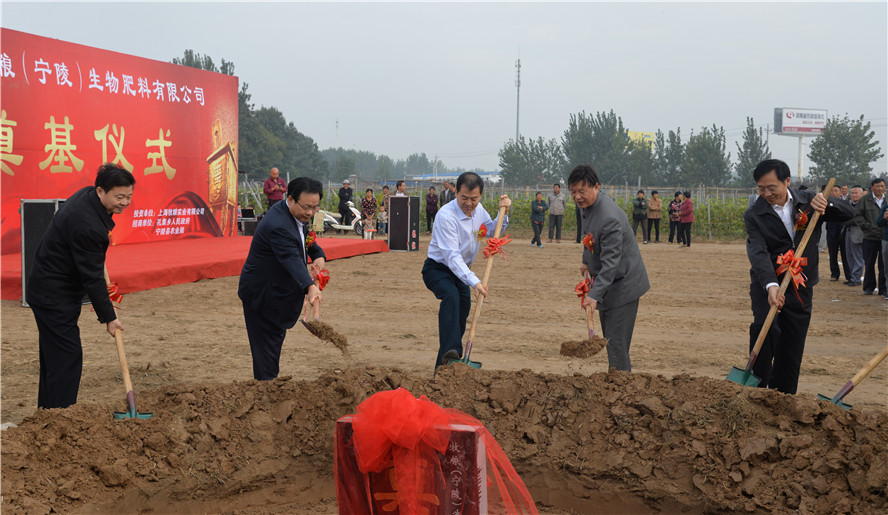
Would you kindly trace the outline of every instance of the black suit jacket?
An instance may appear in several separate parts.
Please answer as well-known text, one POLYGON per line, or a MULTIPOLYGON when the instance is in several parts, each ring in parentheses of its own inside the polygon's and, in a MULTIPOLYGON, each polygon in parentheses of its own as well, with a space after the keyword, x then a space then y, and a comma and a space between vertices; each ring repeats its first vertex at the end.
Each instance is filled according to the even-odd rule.
MULTIPOLYGON (((768 283, 780 283, 776 273, 778 256, 791 249, 796 250, 804 234, 804 230, 795 231, 795 237, 791 238, 779 216, 765 198, 760 196, 753 205, 744 213, 744 221, 748 235, 746 248, 751 267, 750 272, 752 285, 764 289, 768 283)), ((813 286, 819 281, 818 267, 819 255, 817 246, 823 221, 844 221, 849 219, 855 214, 849 203, 836 197, 829 197, 826 211, 819 219, 803 255, 807 260, 807 264, 802 269, 807 278, 806 285, 813 286)), ((790 189, 793 204, 792 211, 794 218, 800 211, 806 213, 811 220, 814 212, 809 205, 816 193, 812 191, 790 189)))
POLYGON ((38 307, 49 307, 64 304, 77 304, 78 310, 85 293, 89 298, 101 323, 109 323, 117 318, 108 293, 104 277, 105 256, 109 243, 109 233, 115 224, 98 197, 94 186, 81 189, 69 197, 52 219, 49 226, 38 244, 33 265, 28 278, 27 289, 27 302, 38 307))
MULTIPOLYGON (((284 328, 293 327, 298 320, 308 287, 314 283, 306 267, 306 250, 300 238, 298 224, 289 211, 289 203, 285 200, 271 207, 256 228, 248 255, 240 276, 238 292, 239 298, 255 310, 284 328)), ((314 260, 321 257, 326 258, 321 246, 316 242, 308 249, 308 256, 314 260)), ((304 224, 306 231, 309 224, 304 224)))

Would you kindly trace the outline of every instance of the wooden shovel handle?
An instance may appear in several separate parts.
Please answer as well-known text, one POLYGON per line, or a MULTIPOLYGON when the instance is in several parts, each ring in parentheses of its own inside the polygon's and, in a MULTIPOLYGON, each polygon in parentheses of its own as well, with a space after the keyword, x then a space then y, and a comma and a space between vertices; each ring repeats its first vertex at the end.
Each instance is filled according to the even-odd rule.
POLYGON ((590 338, 594 335, 594 322, 593 311, 589 305, 586 305, 584 309, 585 309, 588 329, 590 338))
MULTIPOLYGON (((750 358, 746 370, 750 370, 754 364, 763 343, 777 312, 777 306, 771 306, 764 324, 760 332, 753 349, 750 354, 750 358)), ((814 229, 822 213, 815 211, 808 224, 795 254, 798 256, 802 256, 810 239, 814 229)), ((786 272, 780 286, 778 293, 778 297, 785 294, 791 281, 791 274, 786 272)), ((830 178, 824 191, 829 193, 835 183, 835 178, 830 178)))
POLYGON ((121 369, 126 391, 127 393, 133 390, 123 343, 122 334, 121 330, 115 330, 115 338, 121 369))
MULTIPOLYGON (((473 341, 477 323, 484 298, 483 296, 479 296, 474 309, 472 321, 468 338, 468 341, 473 341)), ((501 231, 507 207, 504 206, 499 208, 496 227, 494 233, 493 238, 499 238, 501 231)), ((492 265, 494 260, 492 255, 487 260, 486 270, 481 283, 486 287, 488 283, 491 272, 492 265)))
POLYGON ((888 356, 888 345, 886 348, 870 360, 867 365, 863 368, 852 378, 851 383, 856 387, 876 366, 888 356))

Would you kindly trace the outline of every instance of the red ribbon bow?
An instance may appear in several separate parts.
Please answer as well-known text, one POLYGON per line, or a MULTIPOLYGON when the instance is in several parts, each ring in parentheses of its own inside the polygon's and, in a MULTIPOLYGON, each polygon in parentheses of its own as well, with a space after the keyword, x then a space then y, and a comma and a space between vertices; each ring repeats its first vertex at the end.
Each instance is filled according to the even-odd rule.
POLYGON ((502 255, 505 259, 505 252, 500 248, 513 240, 508 236, 508 235, 502 238, 489 238, 487 241, 487 245, 483 251, 484 258, 486 259, 502 251, 502 255))
POLYGON ((118 284, 116 281, 107 285, 107 292, 108 290, 110 300, 115 303, 119 304, 122 300, 122 295, 119 291, 118 284))
POLYGON ((807 278, 802 271, 802 267, 807 265, 807 258, 803 257, 796 257, 793 250, 791 249, 782 255, 778 256, 776 263, 780 266, 776 269, 776 274, 779 275, 788 271, 791 277, 793 286, 797 296, 801 303, 801 299, 798 293, 798 289, 800 285, 804 288, 807 278))
POLYGON ((322 269, 313 277, 319 288, 321 292, 330 280, 330 274, 328 269, 322 269))
POLYGON ((581 304, 581 309, 583 309, 583 300, 585 296, 589 293, 593 284, 594 279, 590 278, 586 278, 586 279, 578 283, 575 288, 575 294, 579 297, 581 304))
POLYGON ((487 234, 487 226, 485 225, 481 225, 479 229, 476 233, 476 235, 478 240, 483 239, 487 234))

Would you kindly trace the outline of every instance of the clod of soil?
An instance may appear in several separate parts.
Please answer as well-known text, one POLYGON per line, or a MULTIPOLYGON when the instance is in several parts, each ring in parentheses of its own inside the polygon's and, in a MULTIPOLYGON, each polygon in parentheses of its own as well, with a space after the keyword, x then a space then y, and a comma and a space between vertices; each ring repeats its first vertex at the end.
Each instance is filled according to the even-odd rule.
POLYGON ((343 355, 348 355, 348 345, 347 338, 334 330, 330 325, 318 320, 311 321, 303 321, 303 323, 312 334, 325 341, 330 342, 341 351, 343 355))
POLYGON ((888 414, 863 410, 845 411, 833 404, 767 390, 743 387, 727 381, 681 375, 672 378, 641 373, 552 375, 530 372, 473 370, 466 367, 442 367, 433 379, 393 369, 356 367, 327 372, 314 381, 284 379, 216 384, 177 384, 141 393, 139 406, 156 414, 153 419, 117 421, 110 415, 118 406, 79 404, 63 410, 39 410, 2 434, 0 508, 5 513, 228 513, 242 515, 336 512, 333 477, 335 421, 373 393, 402 386, 445 407, 459 409, 479 419, 496 438, 540 506, 575 513, 885 513, 888 508, 888 414))
POLYGON ((560 351, 561 355, 580 358, 587 358, 595 355, 607 346, 607 340, 598 336, 592 338, 579 341, 567 341, 562 343, 560 351))

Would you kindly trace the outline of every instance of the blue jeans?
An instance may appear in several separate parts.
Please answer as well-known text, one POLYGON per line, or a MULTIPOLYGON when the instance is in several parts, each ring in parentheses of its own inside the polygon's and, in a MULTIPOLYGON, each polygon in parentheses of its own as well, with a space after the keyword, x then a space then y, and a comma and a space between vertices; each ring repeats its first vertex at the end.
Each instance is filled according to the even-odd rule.
POLYGON ((441 301, 438 316, 439 338, 439 349, 435 364, 435 368, 442 365, 442 360, 445 353, 450 350, 454 350, 462 357, 462 337, 466 328, 466 323, 471 307, 471 289, 453 274, 448 267, 428 258, 424 264, 422 271, 423 280, 427 288, 433 292, 436 298, 441 301))

